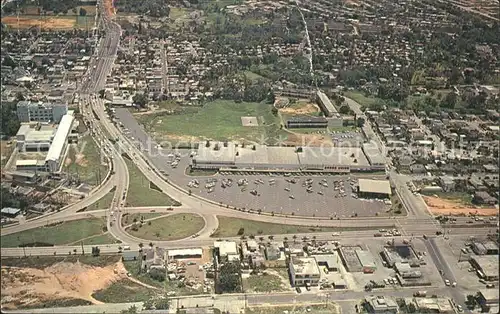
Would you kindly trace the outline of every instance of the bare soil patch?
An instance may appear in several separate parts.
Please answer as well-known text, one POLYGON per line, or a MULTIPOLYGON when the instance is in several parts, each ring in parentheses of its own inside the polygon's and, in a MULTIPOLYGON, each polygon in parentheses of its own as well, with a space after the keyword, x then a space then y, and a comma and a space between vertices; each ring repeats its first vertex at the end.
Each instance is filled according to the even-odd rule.
POLYGON ((96 291, 101 290, 106 288, 114 282, 126 278, 126 271, 121 261, 105 267, 96 267, 83 264, 79 262, 73 263, 61 262, 42 269, 10 267, 1 267, 1 285, 2 307, 6 309, 14 309, 18 306, 28 306, 52 301, 62 299, 79 299, 88 301, 94 304, 102 304, 91 296, 96 291))
POLYGON ((11 27, 16 28, 19 26, 19 28, 30 28, 34 26, 41 26, 42 29, 60 29, 58 30, 67 29, 74 29, 76 22, 75 18, 53 18, 49 17, 39 18, 23 17, 19 17, 19 24, 17 17, 13 16, 7 16, 2 18, 2 22, 10 26, 11 27))
POLYGON ((447 200, 436 197, 426 196, 422 196, 432 214, 439 215, 465 215, 472 214, 480 216, 490 216, 497 215, 499 211, 497 208, 489 207, 484 207, 468 206, 451 200, 447 200))
POLYGON ((305 115, 319 112, 319 109, 315 104, 311 103, 307 103, 302 106, 298 107, 299 106, 283 108, 279 109, 280 112, 285 114, 296 115, 305 115))
POLYGON ((286 139, 285 144, 289 145, 300 146, 317 146, 328 145, 332 143, 331 139, 328 137, 324 135, 316 134, 304 134, 290 133, 288 136, 287 141, 286 139))

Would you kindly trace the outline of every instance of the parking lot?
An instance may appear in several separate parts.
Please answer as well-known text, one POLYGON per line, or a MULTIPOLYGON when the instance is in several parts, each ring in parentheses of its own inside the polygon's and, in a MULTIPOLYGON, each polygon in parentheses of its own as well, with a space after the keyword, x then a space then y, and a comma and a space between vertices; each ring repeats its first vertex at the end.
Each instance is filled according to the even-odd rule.
MULTIPOLYGON (((329 217, 371 217, 384 214, 391 206, 379 200, 360 200, 352 191, 352 184, 356 183, 360 175, 338 175, 316 176, 312 173, 299 176, 294 175, 280 176, 260 173, 250 174, 242 172, 240 173, 210 176, 188 176, 185 172, 190 163, 190 150, 186 149, 175 151, 171 149, 162 149, 157 145, 137 122, 127 109, 117 108, 116 116, 123 125, 124 134, 147 154, 158 169, 168 173, 170 180, 193 193, 212 200, 240 208, 259 210, 283 214, 290 214, 304 216, 329 217), (172 168, 172 158, 177 152, 179 156, 176 166, 172 168), (237 184, 241 180, 245 180, 244 184, 237 184), (199 184, 193 184, 196 179, 199 184)), ((367 175, 366 177, 373 178, 377 175, 367 175)))

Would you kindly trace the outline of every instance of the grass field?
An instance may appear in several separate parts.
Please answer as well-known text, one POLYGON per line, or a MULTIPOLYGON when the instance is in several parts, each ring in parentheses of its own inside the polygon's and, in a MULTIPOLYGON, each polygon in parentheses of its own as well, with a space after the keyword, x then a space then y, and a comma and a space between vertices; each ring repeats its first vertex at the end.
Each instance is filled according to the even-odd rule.
MULTIPOLYGON (((212 236, 217 238, 222 237, 231 237, 240 236, 238 233, 240 228, 244 229, 243 235, 248 236, 252 235, 255 236, 265 235, 286 234, 311 233, 316 232, 334 232, 360 230, 372 230, 374 227, 325 227, 305 226, 270 223, 244 219, 234 218, 222 216, 217 216, 219 221, 219 226, 212 236)), ((388 226, 388 228, 392 228, 392 226, 388 226)))
POLYGON ((93 304, 89 301, 81 299, 76 299, 65 298, 61 299, 51 299, 47 300, 42 303, 36 303, 28 305, 23 305, 17 306, 17 309, 30 310, 28 309, 50 308, 60 308, 67 307, 82 306, 91 305, 93 304))
POLYGON ((130 179, 126 202, 127 206, 133 207, 144 206, 178 206, 178 203, 167 195, 158 191, 149 188, 149 181, 129 159, 124 158, 129 172, 129 177, 130 179))
POLYGON ((269 274, 262 275, 250 275, 250 277, 243 280, 243 286, 245 291, 263 292, 284 291, 282 287, 282 280, 277 276, 269 274))
POLYGON ((365 107, 369 107, 378 101, 379 99, 375 97, 369 97, 365 96, 362 92, 356 91, 347 91, 343 94, 347 97, 352 99, 357 102, 361 105, 365 107))
POLYGON ((138 222, 142 221, 141 220, 141 216, 145 220, 149 219, 163 215, 166 215, 163 213, 134 213, 130 214, 124 214, 122 217, 122 226, 125 226, 134 223, 134 219, 138 222))
POLYGON ((81 244, 82 241, 84 245, 96 245, 107 244, 120 243, 122 242, 118 240, 108 233, 103 234, 89 237, 84 239, 80 241, 75 242, 74 244, 81 244))
POLYGON ((144 287, 127 279, 125 279, 112 283, 108 288, 95 292, 92 296, 97 300, 106 303, 114 303, 137 302, 142 302, 148 300, 157 294, 154 290, 144 287))
POLYGON ((34 243, 42 243, 50 245, 61 245, 75 242, 81 239, 96 235, 103 234, 103 229, 106 225, 106 221, 104 219, 96 218, 65 222, 54 226, 54 225, 42 227, 2 236, 1 243, 1 247, 14 247, 34 243))
POLYGON ((226 140, 251 141, 261 141, 264 139, 275 139, 279 133, 279 119, 271 114, 271 104, 259 103, 247 103, 245 102, 237 103, 233 101, 218 100, 206 104, 200 108, 191 108, 184 113, 172 115, 143 115, 140 119, 147 129, 166 139, 182 141, 199 140, 209 139, 222 141, 226 140), (241 116, 252 116, 258 119, 259 126, 253 127, 242 127, 241 116))
POLYGON ((78 144, 71 145, 69 148, 64 167, 65 171, 73 175, 78 175, 81 181, 93 185, 98 185, 105 177, 108 170, 108 167, 102 163, 100 149, 94 141, 91 136, 85 136, 79 140, 78 144))
POLYGON ((86 210, 87 211, 102 209, 106 209, 110 207, 114 196, 114 191, 112 191, 108 193, 102 198, 96 202, 88 206, 86 210))
POLYGON ((186 238, 200 231, 204 226, 204 221, 202 217, 194 214, 176 214, 153 220, 150 225, 146 222, 136 231, 131 228, 127 228, 127 231, 132 235, 139 238, 156 241, 157 240, 162 240, 166 241, 171 240, 176 240, 186 238))

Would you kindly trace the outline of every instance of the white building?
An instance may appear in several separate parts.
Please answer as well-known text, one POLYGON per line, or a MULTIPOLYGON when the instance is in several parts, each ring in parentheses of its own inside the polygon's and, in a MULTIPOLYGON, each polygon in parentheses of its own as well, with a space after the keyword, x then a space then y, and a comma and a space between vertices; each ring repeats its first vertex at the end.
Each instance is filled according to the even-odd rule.
POLYGON ((19 151, 24 152, 36 151, 37 152, 44 151, 48 151, 53 140, 56 129, 52 125, 28 124, 23 124, 19 129, 16 135, 17 143, 17 147, 19 151))
POLYGON ((17 115, 20 122, 44 122, 59 123, 64 115, 68 113, 68 108, 67 104, 62 104, 40 103, 42 102, 36 103, 28 101, 19 101, 17 104, 17 115))
POLYGON ((240 257, 238 249, 236 242, 232 241, 216 241, 215 243, 214 241, 214 246, 217 250, 219 259, 219 261, 227 260, 229 262, 235 261, 239 261, 240 257))
POLYGON ((289 267, 291 278, 291 282, 292 286, 318 286, 320 279, 320 270, 317 263, 315 258, 297 257, 292 257, 290 260, 289 267))
POLYGON ((72 115, 67 114, 63 116, 55 134, 54 138, 46 157, 45 161, 47 168, 49 172, 58 172, 60 168, 68 142, 68 136, 71 131, 74 118, 72 115))

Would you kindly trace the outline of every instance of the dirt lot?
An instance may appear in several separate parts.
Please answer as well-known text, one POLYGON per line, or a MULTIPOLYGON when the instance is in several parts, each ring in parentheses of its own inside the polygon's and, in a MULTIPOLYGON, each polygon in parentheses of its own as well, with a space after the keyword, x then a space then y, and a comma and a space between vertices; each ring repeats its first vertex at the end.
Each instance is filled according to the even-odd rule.
POLYGON ((91 296, 95 291, 104 289, 114 282, 126 278, 126 271, 121 261, 105 267, 95 267, 86 265, 79 262, 74 263, 62 262, 53 265, 43 269, 8 267, 2 267, 1 272, 1 298, 2 307, 6 309, 13 309, 20 305, 26 306, 48 302, 58 299, 79 299, 88 301, 94 304, 102 304, 91 296))
POLYGON ((328 136, 320 134, 304 134, 290 133, 286 141, 284 142, 287 144, 298 146, 318 146, 330 144, 332 143, 331 139, 328 136))
MULTIPOLYGON (((62 18, 52 18, 50 17, 41 19, 40 17, 19 17, 19 28, 29 28, 35 26, 40 26, 44 29, 54 29, 59 30, 68 29, 72 29, 76 26, 76 21, 74 17, 62 18)), ((2 23, 4 23, 11 27, 16 28, 18 24, 17 17, 13 16, 7 16, 2 18, 2 23)))
POLYGON ((296 115, 305 115, 313 113, 318 113, 319 109, 315 104, 311 103, 306 103, 301 106, 297 104, 290 107, 284 108, 279 109, 280 112, 285 114, 296 115))
POLYGON ((437 197, 423 196, 423 198, 432 213, 436 215, 449 215, 447 214, 456 215, 468 215, 469 213, 481 216, 492 216, 498 214, 498 209, 494 208, 483 208, 471 206, 467 206, 454 201, 442 199, 437 197))

